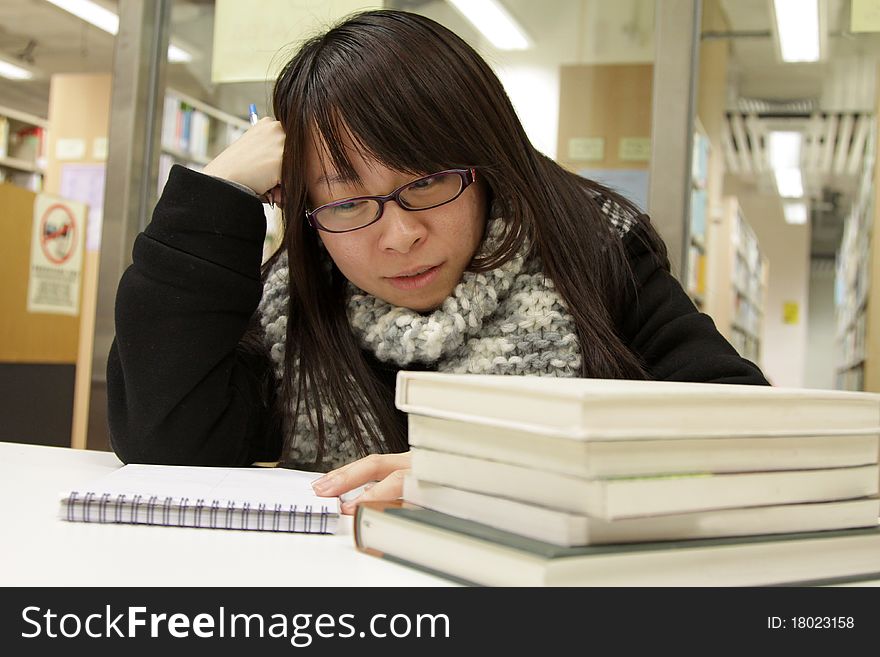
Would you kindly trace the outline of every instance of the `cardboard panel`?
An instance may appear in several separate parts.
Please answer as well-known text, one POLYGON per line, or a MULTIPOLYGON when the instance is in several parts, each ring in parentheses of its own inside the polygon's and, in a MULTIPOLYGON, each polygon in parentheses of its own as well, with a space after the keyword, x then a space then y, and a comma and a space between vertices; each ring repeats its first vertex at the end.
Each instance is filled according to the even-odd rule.
POLYGON ((0 207, 2 211, 0 218, 0 242, 4 254, 0 258, 0 279, 4 282, 0 288, 0 362, 72 364, 76 362, 79 326, 79 317, 27 312, 27 298, 33 214, 35 193, 7 183, 0 185, 0 207))

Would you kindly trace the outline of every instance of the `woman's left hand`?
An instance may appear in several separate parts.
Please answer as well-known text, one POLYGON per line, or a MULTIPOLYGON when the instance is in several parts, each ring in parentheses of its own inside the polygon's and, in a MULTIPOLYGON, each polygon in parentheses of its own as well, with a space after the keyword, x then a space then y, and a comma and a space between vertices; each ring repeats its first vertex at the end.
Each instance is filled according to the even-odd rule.
POLYGON ((345 501, 341 507, 342 513, 352 515, 359 503, 369 501, 381 501, 398 499, 402 496, 404 475, 410 470, 411 457, 409 452, 387 455, 373 454, 331 471, 312 483, 313 489, 318 496, 332 497, 339 496, 363 485, 370 484, 361 495, 352 500, 345 501))

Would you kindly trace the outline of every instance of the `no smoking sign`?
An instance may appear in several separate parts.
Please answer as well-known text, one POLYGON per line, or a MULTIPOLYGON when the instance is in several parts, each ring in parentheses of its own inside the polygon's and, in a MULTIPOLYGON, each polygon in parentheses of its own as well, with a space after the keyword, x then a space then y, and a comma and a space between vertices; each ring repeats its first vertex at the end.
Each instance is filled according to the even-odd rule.
POLYGON ((40 220, 40 245, 44 255, 51 262, 59 265, 69 261, 76 249, 77 243, 77 223, 73 214, 68 206, 56 203, 50 206, 43 214, 40 220))
POLYGON ((39 194, 35 197, 34 206, 27 308, 29 312, 75 315, 79 312, 79 301, 87 210, 86 204, 45 194, 39 194))

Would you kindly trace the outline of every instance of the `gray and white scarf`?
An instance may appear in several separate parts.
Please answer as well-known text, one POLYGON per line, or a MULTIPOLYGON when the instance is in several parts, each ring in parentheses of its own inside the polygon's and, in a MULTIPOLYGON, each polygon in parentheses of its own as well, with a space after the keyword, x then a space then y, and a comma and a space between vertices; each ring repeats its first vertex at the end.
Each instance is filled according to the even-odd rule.
MULTIPOLYGON (((503 265, 484 273, 465 272, 460 281, 438 309, 424 313, 392 305, 349 284, 347 310, 349 322, 362 347, 372 352, 381 361, 393 363, 402 368, 414 363, 427 364, 438 371, 451 373, 529 375, 564 377, 579 376, 581 357, 573 319, 551 280, 543 274, 540 259, 526 244, 516 256, 503 265)), ((279 256, 267 278, 259 310, 265 343, 270 353, 276 379, 280 381, 286 367, 294 366, 285 359, 286 318, 289 281, 286 254, 279 256)), ((284 459, 293 465, 305 468, 314 467, 317 455, 317 442, 305 417, 294 417, 294 408, 289 408, 284 419, 285 431, 294 426, 297 435, 284 459)), ((322 469, 333 469, 360 457, 355 443, 335 428, 337 414, 325 412, 325 446, 322 469)), ((506 229, 502 219, 489 220, 480 255, 489 254, 499 245, 506 229)), ((629 230, 631 223, 617 208, 606 203, 603 209, 621 236, 629 230)))

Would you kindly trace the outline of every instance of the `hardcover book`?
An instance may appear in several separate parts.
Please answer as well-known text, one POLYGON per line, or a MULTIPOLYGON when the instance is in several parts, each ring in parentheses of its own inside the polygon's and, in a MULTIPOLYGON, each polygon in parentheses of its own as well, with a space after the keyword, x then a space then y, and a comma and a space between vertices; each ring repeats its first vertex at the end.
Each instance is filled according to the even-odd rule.
POLYGON ((370 554, 438 574, 463 583, 496 586, 756 586, 830 581, 880 573, 880 527, 760 536, 577 547, 562 547, 512 534, 485 525, 397 502, 393 503, 366 503, 359 505, 355 520, 356 547, 370 554))

